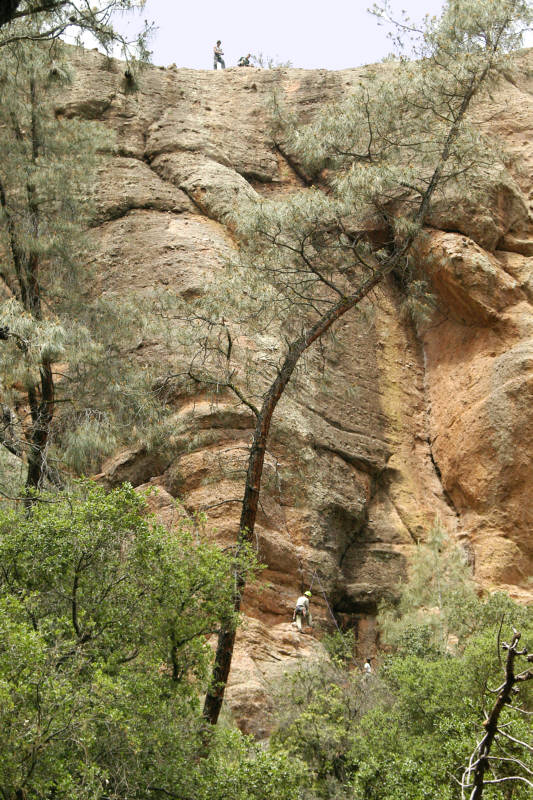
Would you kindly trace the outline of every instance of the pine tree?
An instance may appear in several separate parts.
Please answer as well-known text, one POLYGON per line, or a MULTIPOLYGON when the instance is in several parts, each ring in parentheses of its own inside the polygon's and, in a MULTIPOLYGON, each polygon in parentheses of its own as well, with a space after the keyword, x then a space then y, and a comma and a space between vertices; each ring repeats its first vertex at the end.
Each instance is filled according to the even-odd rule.
MULTIPOLYGON (((417 60, 400 59, 367 72, 348 99, 322 111, 310 125, 288 127, 281 118, 279 136, 309 177, 310 186, 282 201, 251 202, 233 220, 241 244, 239 258, 229 266, 225 279, 219 276, 195 304, 184 304, 174 316, 185 322, 175 333, 190 365, 185 376, 189 382, 233 395, 252 412, 256 423, 249 455, 238 537, 241 543, 253 540, 266 447, 273 415, 307 351, 348 312, 371 303, 371 292, 392 274, 401 279, 418 305, 424 306, 427 278, 420 266, 415 270, 414 251, 424 234, 424 226, 437 195, 441 203, 453 187, 487 177, 494 157, 487 142, 468 124, 467 113, 473 100, 494 84, 533 16, 529 4, 520 0, 448 0, 440 19, 426 18, 418 30, 404 25, 414 40, 409 44, 417 60)), ((236 631, 230 624, 219 635, 215 670, 203 711, 209 721, 216 724, 229 672, 236 631)), ((236 574, 235 609, 240 607, 244 578, 236 574)), ((375 12, 387 17, 387 6, 375 12)))
POLYGON ((408 580, 401 588, 398 604, 391 606, 384 606, 380 609, 379 620, 383 642, 394 647, 401 653, 426 655, 430 652, 441 655, 456 646, 460 649, 475 629, 475 622, 481 617, 479 600, 469 564, 461 547, 436 520, 424 543, 419 543, 411 559, 408 580))
POLYGON ((38 42, 57 39, 65 34, 80 36, 85 33, 91 33, 107 53, 116 44, 120 45, 124 54, 128 56, 134 53, 143 61, 148 55, 146 44, 152 28, 146 22, 143 30, 134 42, 129 42, 113 26, 113 15, 143 8, 147 0, 101 0, 91 3, 80 0, 3 0, 0 4, 0 48, 24 41, 38 42))
POLYGON ((88 200, 94 182, 98 148, 104 145, 103 135, 94 123, 56 118, 53 100, 59 87, 69 76, 61 47, 21 44, 5 51, 0 67, 0 156, 0 280, 3 287, 0 314, 2 413, 1 444, 27 463, 26 489, 38 490, 46 483, 61 484, 60 465, 65 458, 78 472, 96 466, 99 454, 110 450, 120 437, 115 425, 127 422, 126 434, 139 414, 150 411, 148 386, 143 373, 121 360, 121 349, 129 343, 132 332, 129 311, 119 302, 92 301, 89 294, 91 277, 86 267, 85 231, 91 210, 88 200))

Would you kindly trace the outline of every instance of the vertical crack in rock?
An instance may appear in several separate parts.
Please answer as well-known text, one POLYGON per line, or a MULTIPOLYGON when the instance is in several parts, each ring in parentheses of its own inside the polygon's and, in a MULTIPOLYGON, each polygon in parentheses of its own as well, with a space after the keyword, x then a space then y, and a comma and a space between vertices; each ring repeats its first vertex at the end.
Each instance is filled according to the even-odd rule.
POLYGON ((352 531, 350 536, 348 537, 344 547, 339 557, 338 566, 342 571, 343 564, 351 548, 357 544, 357 540, 365 533, 368 523, 368 510, 369 506, 372 501, 372 492, 365 505, 357 525, 352 531))
POLYGON ((449 508, 460 522, 460 516, 451 496, 443 484, 441 471, 436 461, 434 456, 430 437, 428 436, 427 440, 430 459, 437 477, 441 486, 442 493, 449 508))
MULTIPOLYGON (((449 245, 438 275, 450 310, 442 328, 423 337, 423 386, 387 285, 375 302, 376 332, 348 318, 340 331, 344 354, 327 353, 332 380, 325 391, 318 360, 310 358, 305 380, 297 388, 301 399, 287 399, 284 419, 275 430, 276 455, 287 470, 287 498, 278 498, 266 483, 257 535, 268 568, 263 574, 261 592, 251 589, 245 604, 246 625, 240 631, 241 650, 227 697, 240 727, 263 735, 268 727, 264 716, 271 700, 267 683, 279 675, 268 666, 279 662, 280 671, 300 658, 323 652, 314 636, 299 637, 289 623, 300 586, 299 563, 306 564, 306 581, 318 570, 332 606, 342 621, 357 628, 360 646, 372 652, 376 636, 374 616, 380 599, 391 595, 406 566, 412 543, 422 538, 437 509, 475 548, 479 581, 531 593, 516 571, 526 574, 530 546, 524 498, 529 459, 527 410, 530 363, 517 345, 531 337, 531 242, 525 229, 512 227, 523 206, 511 185, 499 182, 479 206, 463 196, 436 215, 430 240, 435 247, 449 245), (501 380, 493 390, 505 394, 507 411, 496 424, 514 426, 515 437, 508 447, 516 471, 507 470, 493 494, 489 480, 498 468, 486 431, 487 379, 501 355, 508 355, 513 382, 501 380), (473 245, 473 240, 500 246, 500 255, 473 245), (459 487, 456 507, 443 482, 459 487), (454 320, 464 317, 473 321, 469 328, 454 320), (343 387, 358 388, 355 400, 343 387), (519 293, 510 278, 530 293, 519 293), (488 320, 478 334, 477 319, 488 320), (448 258, 451 246, 461 259, 448 258), (463 230, 464 235, 442 233, 463 230)), ((228 211, 261 187, 267 196, 286 195, 310 182, 282 142, 274 146, 269 136, 264 101, 275 79, 291 112, 305 122, 326 102, 337 100, 360 80, 361 69, 332 73, 292 70, 274 75, 257 72, 254 93, 243 73, 228 71, 223 77, 185 69, 177 74, 148 67, 143 75, 144 89, 134 101, 120 97, 105 112, 104 124, 117 132, 117 148, 102 176, 107 213, 130 215, 92 228, 97 267, 111 289, 134 299, 158 284, 171 285, 185 297, 201 291, 234 241, 225 222, 228 211)), ((205 398, 194 399, 194 417, 181 439, 202 433, 194 452, 183 452, 170 467, 167 458, 137 451, 104 465, 104 479, 160 486, 160 515, 176 513, 170 494, 179 494, 187 510, 212 506, 213 537, 224 546, 233 541, 238 524, 237 501, 241 460, 222 453, 222 443, 246 443, 249 421, 235 411, 213 410, 205 398)), ((516 179, 528 195, 533 157, 530 130, 533 51, 525 51, 518 81, 499 90, 475 112, 482 131, 500 136, 525 169, 516 179)), ((77 60, 80 77, 64 103, 70 117, 94 109, 100 113, 116 87, 115 76, 99 71, 100 55, 88 52, 77 60)), ((144 366, 172 364, 174 356, 163 341, 156 341, 135 354, 144 366)), ((315 591, 315 618, 326 627, 333 623, 320 593, 315 591)), ((167 403, 179 419, 193 403, 174 397, 167 403)))

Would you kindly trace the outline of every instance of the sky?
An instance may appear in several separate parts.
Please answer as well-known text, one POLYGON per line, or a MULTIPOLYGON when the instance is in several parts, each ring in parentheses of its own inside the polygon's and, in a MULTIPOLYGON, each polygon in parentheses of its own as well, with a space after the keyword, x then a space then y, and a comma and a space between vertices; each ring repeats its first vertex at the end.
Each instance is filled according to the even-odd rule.
MULTIPOLYGON (((342 69, 379 61, 391 51, 386 28, 378 26, 377 20, 366 11, 374 0, 229 0, 148 0, 140 18, 131 16, 116 22, 123 32, 134 32, 143 18, 153 21, 157 28, 150 45, 153 63, 162 66, 175 65, 197 69, 212 69, 212 49, 217 39, 221 39, 226 66, 234 66, 241 55, 261 53, 280 62, 290 61, 294 67, 310 68, 342 69)), ((438 14, 443 6, 443 0, 391 0, 392 7, 399 10, 404 9, 413 20, 419 20, 426 14, 438 14)))

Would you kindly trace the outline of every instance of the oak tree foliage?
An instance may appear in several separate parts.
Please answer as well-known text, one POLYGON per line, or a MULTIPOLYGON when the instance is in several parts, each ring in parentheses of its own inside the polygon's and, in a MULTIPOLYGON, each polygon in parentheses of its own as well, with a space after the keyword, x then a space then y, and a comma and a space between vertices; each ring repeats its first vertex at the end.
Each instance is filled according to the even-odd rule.
POLYGON ((378 618, 387 645, 375 659, 373 675, 364 675, 360 666, 340 669, 339 661, 303 665, 279 690, 278 725, 272 744, 306 765, 310 779, 302 789, 305 799, 388 800, 442 798, 446 800, 481 797, 480 788, 494 800, 526 800, 530 795, 532 760, 531 714, 533 710, 528 652, 511 655, 515 664, 511 680, 508 662, 510 647, 522 652, 533 636, 532 610, 519 605, 502 592, 479 598, 459 549, 437 528, 413 556, 411 573, 401 592, 394 617, 390 609, 382 611, 378 618), (522 633, 519 646, 516 635, 507 643, 507 633, 513 623, 522 633))
MULTIPOLYGON (((222 731, 210 740, 210 752, 205 755, 199 694, 213 655, 207 639, 232 612, 233 557, 206 539, 205 522, 177 510, 173 531, 165 530, 148 512, 145 499, 126 484, 110 493, 88 482, 77 484, 71 493, 44 495, 30 518, 21 510, 0 510, 0 796, 6 800, 29 798, 72 800, 178 797, 189 798, 293 798, 300 771, 290 770, 285 754, 271 756, 246 741, 237 731, 222 731)), ((249 553, 240 564, 247 573, 256 563, 249 553)))

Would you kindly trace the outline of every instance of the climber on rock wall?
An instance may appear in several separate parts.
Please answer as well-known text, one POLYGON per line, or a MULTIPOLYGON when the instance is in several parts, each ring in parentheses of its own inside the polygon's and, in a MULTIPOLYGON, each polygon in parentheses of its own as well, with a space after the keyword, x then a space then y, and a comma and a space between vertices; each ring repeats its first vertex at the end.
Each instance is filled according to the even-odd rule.
POLYGON ((310 591, 306 591, 304 594, 298 597, 293 615, 293 624, 295 623, 300 632, 302 629, 302 623, 305 619, 307 625, 312 625, 312 620, 309 605, 309 600, 312 595, 310 591))

